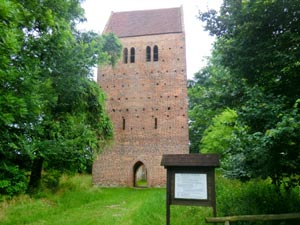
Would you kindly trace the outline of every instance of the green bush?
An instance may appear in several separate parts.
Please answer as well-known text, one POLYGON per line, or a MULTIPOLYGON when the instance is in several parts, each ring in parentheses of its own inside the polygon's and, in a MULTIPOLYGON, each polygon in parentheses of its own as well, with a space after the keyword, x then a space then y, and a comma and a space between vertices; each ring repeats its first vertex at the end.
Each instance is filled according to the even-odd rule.
MULTIPOLYGON (((217 184, 216 190, 217 194, 217 204, 218 216, 248 215, 261 214, 270 214, 291 213, 300 211, 300 194, 299 187, 294 189, 289 192, 285 192, 284 190, 278 192, 274 185, 273 186, 269 180, 253 180, 243 183, 236 180, 230 180, 218 176, 216 184, 217 184)), ((295 224, 299 224, 299 222, 290 220, 286 222, 282 221, 258 222, 237 222, 236 225, 253 224, 257 225, 258 224, 282 225, 286 224, 290 225, 295 224)))
POLYGON ((13 166, 4 165, 0 166, 0 194, 2 195, 6 195, 11 196, 25 192, 27 187, 27 180, 26 175, 24 171, 19 169, 18 166, 13 166))
POLYGON ((57 170, 50 170, 46 172, 42 179, 42 184, 46 189, 50 189, 52 191, 56 191, 59 185, 60 178, 61 176, 61 172, 57 170))

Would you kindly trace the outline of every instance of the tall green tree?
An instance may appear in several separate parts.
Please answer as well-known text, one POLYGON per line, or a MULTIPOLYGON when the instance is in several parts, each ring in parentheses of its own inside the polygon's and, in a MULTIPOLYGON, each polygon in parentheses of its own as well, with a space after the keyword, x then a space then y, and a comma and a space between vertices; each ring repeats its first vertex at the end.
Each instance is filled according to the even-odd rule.
POLYGON ((1 81, 0 92, 0 124, 1 128, 0 161, 0 192, 11 194, 24 190, 27 185, 25 173, 28 168, 31 164, 31 156, 32 149, 26 134, 30 128, 31 122, 37 119, 44 105, 41 89, 46 89, 48 85, 47 82, 42 82, 39 78, 39 63, 36 57, 32 57, 25 53, 28 51, 24 43, 27 37, 22 29, 23 25, 26 21, 26 16, 20 4, 14 1, 0 1, 0 19, 1 17, 0 32, 1 37, 0 42, 0 77, 1 81))
POLYGON ((120 56, 121 44, 113 33, 101 36, 92 32, 81 32, 76 29, 76 25, 85 20, 83 10, 80 5, 81 1, 77 0, 51 1, 25 0, 18 1, 10 0, 0 0, 0 32, 1 36, 0 41, 0 77, 1 81, 0 116, 1 135, 0 152, 1 157, 0 166, 0 192, 9 194, 23 190, 27 187, 25 172, 30 171, 29 189, 32 190, 38 187, 41 179, 42 170, 53 169, 79 171, 84 171, 94 158, 95 154, 101 150, 104 143, 112 137, 112 126, 105 112, 104 106, 105 96, 98 86, 92 79, 93 69, 96 65, 106 63, 115 64, 120 56))
MULTIPOLYGON (((206 23, 206 28, 211 34, 216 36, 217 40, 214 46, 214 52, 218 54, 219 62, 213 66, 217 69, 219 65, 225 68, 233 82, 244 83, 244 87, 239 89, 241 94, 235 109, 238 113, 238 120, 241 126, 247 128, 234 133, 232 145, 228 147, 231 155, 231 176, 247 179, 254 177, 270 177, 277 186, 284 184, 288 189, 294 185, 299 185, 299 176, 300 170, 298 166, 300 162, 300 134, 298 129, 299 119, 299 108, 300 88, 299 63, 300 53, 299 48, 300 6, 299 1, 269 0, 263 1, 249 0, 245 1, 239 0, 224 0, 219 13, 213 10, 204 13, 200 13, 199 18, 206 23)), ((219 85, 212 88, 218 89, 219 85)))
POLYGON ((228 108, 234 108, 241 103, 244 89, 244 83, 243 81, 231 76, 228 70, 222 66, 220 60, 221 60, 220 55, 216 50, 214 50, 207 66, 202 70, 195 74, 194 79, 195 80, 189 81, 188 91, 189 103, 189 136, 191 144, 190 145, 190 152, 199 152, 200 144, 201 140, 203 137, 206 129, 213 124, 212 119, 228 108))

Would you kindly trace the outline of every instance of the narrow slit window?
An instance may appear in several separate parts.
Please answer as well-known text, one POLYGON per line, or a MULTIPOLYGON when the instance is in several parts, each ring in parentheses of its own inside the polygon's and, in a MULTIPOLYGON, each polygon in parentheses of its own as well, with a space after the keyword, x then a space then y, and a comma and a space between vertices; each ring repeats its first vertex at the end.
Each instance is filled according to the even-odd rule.
POLYGON ((122 127, 124 131, 126 127, 126 121, 124 117, 122 120, 122 127))
POLYGON ((158 61, 159 56, 158 53, 159 55, 158 51, 158 47, 156 44, 153 49, 153 61, 158 61))
POLYGON ((128 63, 128 49, 126 48, 124 48, 123 53, 123 63, 126 64, 128 63))
POLYGON ((130 50, 130 63, 134 63, 135 61, 135 48, 132 47, 130 50))
POLYGON ((146 49, 146 61, 149 62, 151 61, 151 47, 147 46, 146 49))
POLYGON ((158 119, 156 117, 154 122, 154 124, 155 122, 154 127, 156 130, 158 126, 158 119))

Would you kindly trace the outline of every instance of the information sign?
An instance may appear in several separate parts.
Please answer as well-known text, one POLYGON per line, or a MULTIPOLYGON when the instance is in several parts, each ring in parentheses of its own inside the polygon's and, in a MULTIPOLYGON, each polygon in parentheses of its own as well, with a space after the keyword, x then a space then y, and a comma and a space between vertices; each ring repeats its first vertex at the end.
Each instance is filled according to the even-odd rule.
POLYGON ((217 213, 216 209, 215 176, 214 169, 219 166, 219 156, 216 154, 170 154, 168 155, 163 155, 161 163, 167 170, 167 181, 166 188, 167 186, 166 205, 166 225, 170 225, 170 216, 171 212, 170 207, 171 204, 178 205, 195 205, 213 207, 213 214, 216 218, 217 213))
POLYGON ((189 199, 202 200, 206 200, 207 198, 207 174, 195 173, 175 173, 175 198, 180 199, 189 199))

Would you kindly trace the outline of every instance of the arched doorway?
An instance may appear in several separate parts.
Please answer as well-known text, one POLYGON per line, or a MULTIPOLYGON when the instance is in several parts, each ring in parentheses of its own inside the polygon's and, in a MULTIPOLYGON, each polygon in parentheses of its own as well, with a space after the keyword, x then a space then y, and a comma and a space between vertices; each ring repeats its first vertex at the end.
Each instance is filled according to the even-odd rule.
POLYGON ((146 167, 143 162, 139 161, 137 162, 136 162, 133 168, 134 182, 134 187, 147 187, 147 171, 146 167))

